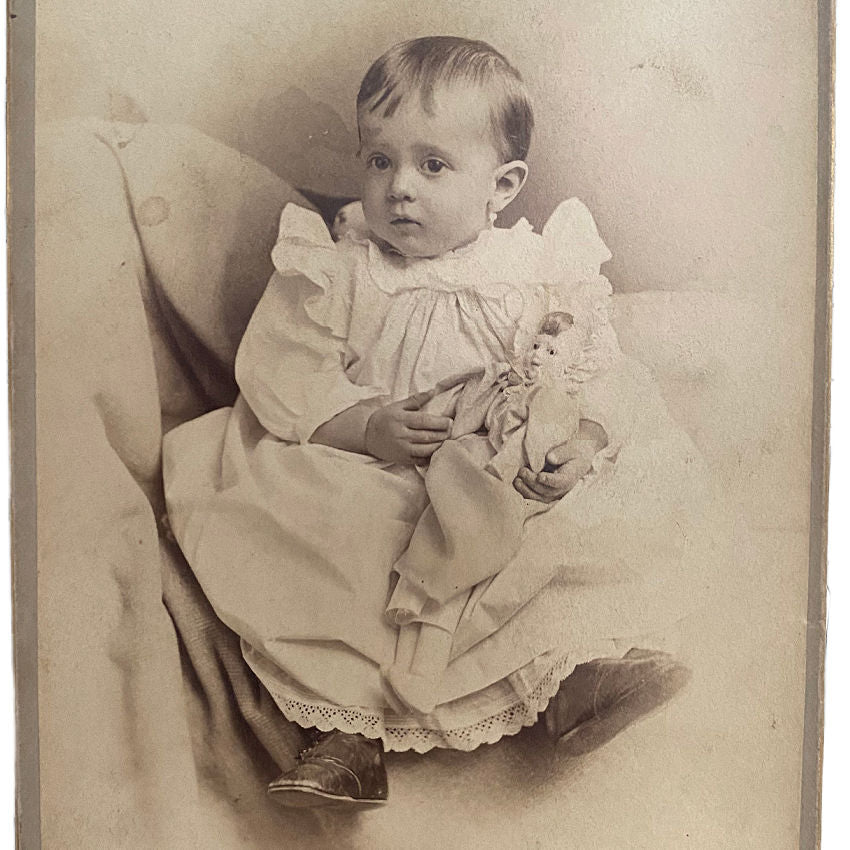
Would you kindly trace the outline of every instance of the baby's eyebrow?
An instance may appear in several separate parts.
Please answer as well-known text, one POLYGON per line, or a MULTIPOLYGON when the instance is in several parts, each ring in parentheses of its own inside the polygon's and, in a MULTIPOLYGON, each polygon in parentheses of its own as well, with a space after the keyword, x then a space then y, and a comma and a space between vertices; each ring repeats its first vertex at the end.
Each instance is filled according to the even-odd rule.
POLYGON ((374 153, 380 153, 392 157, 392 152, 391 147, 378 141, 374 141, 370 139, 361 139, 356 156, 361 157, 365 152, 374 153))
POLYGON ((422 143, 417 146, 421 154, 430 154, 435 155, 441 158, 449 160, 454 158, 454 156, 437 145, 428 143, 422 143))
POLYGON ((388 156, 381 147, 370 145, 362 145, 357 148, 356 157, 362 159, 367 154, 371 156, 380 154, 381 155, 388 156))

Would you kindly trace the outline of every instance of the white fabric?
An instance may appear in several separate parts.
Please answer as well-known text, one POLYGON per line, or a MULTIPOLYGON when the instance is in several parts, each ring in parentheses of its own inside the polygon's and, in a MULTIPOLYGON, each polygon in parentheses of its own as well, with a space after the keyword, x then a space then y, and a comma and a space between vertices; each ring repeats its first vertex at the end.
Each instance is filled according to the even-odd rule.
POLYGON ((336 705, 317 699, 279 671, 247 644, 243 645, 246 660, 254 671, 270 687, 270 693, 287 717, 305 728, 316 727, 324 731, 336 729, 382 739, 387 750, 425 752, 437 747, 470 751, 483 744, 495 743, 504 736, 517 734, 524 727, 533 725, 556 693, 562 680, 580 663, 596 658, 622 655, 622 647, 613 641, 600 641, 595 647, 589 648, 582 655, 550 653, 540 657, 523 671, 524 675, 509 676, 478 693, 466 696, 459 706, 442 706, 428 716, 427 720, 412 715, 400 716, 390 710, 336 705))
POLYGON ((440 730, 430 745, 460 746, 450 730, 488 727, 477 743, 514 729, 517 705, 530 717, 547 700, 552 671, 592 658, 613 639, 645 633, 678 617, 688 593, 687 563, 699 536, 681 532, 694 515, 693 497, 701 466, 693 445, 672 425, 648 374, 622 356, 607 318, 608 282, 599 275, 599 263, 609 256, 586 209, 575 199, 560 206, 540 237, 526 224, 484 231, 475 243, 431 261, 382 253, 374 243, 349 237, 334 245, 316 214, 287 206, 273 255, 276 271, 249 325, 237 358, 237 377, 242 393, 234 408, 219 410, 169 433, 164 445, 164 470, 172 527, 218 616, 244 638, 249 661, 287 716, 299 722, 317 706, 357 731, 380 734, 389 748, 406 748, 414 738, 388 733, 389 728, 440 730), (426 502, 423 480, 416 470, 305 442, 317 426, 364 397, 400 399, 488 363, 512 358, 514 341, 532 332, 545 312, 566 309, 592 329, 594 379, 584 382, 584 414, 605 426, 611 438, 592 475, 549 511, 528 521, 520 552, 464 612, 434 710, 428 716, 400 714, 387 698, 381 674, 395 659, 399 629, 385 620, 393 564, 403 552, 426 502))

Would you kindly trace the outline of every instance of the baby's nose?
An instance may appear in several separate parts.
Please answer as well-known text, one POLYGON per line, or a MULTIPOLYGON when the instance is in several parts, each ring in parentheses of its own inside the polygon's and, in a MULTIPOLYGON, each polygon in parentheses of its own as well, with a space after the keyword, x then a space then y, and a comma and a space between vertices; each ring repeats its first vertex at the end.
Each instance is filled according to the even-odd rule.
POLYGON ((398 200, 409 201, 415 199, 415 179, 411 169, 407 168, 397 168, 394 172, 389 188, 389 196, 391 200, 400 201, 398 200))

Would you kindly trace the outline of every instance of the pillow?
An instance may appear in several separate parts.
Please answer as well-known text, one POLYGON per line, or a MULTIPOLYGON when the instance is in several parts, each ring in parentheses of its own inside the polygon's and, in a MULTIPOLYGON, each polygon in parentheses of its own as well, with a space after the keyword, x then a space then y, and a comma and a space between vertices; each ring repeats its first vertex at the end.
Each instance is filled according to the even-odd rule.
POLYGON ((272 273, 270 253, 276 238, 280 212, 288 201, 311 206, 295 189, 256 161, 190 127, 175 125, 98 123, 95 129, 116 155, 124 171, 127 190, 146 262, 153 304, 146 305, 171 329, 173 341, 213 402, 229 405, 235 396, 235 384, 232 377, 235 354, 247 323, 272 273))

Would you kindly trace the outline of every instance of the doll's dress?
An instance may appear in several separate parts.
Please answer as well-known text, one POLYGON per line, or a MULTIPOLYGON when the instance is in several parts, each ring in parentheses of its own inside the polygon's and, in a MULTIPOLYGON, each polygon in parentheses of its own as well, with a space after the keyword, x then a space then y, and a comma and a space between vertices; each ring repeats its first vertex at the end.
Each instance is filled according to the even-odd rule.
POLYGON ((609 255, 586 208, 575 199, 560 204, 540 235, 526 223, 485 230, 474 243, 435 259, 416 260, 387 253, 370 240, 352 236, 334 244, 319 215, 290 204, 284 209, 272 258, 276 269, 243 337, 235 365, 240 394, 233 407, 211 412, 170 432, 164 439, 163 470, 170 521, 175 537, 218 616, 242 638, 243 656, 286 716, 304 727, 335 728, 381 738, 387 749, 473 748, 533 723, 575 665, 613 652, 615 641, 661 628, 682 614, 682 577, 692 574, 689 555, 696 535, 681 536, 677 524, 693 519, 693 506, 684 498, 698 478, 699 459, 690 441, 673 425, 648 374, 621 354, 606 315, 610 288, 598 267, 609 255), (597 323, 598 354, 604 369, 584 386, 586 412, 607 430, 610 447, 596 459, 594 482, 614 481, 592 510, 581 485, 546 512, 529 520, 517 555, 464 606, 433 710, 425 714, 395 707, 387 701, 382 672, 395 663, 400 630, 385 617, 394 570, 427 504, 427 490, 417 470, 308 442, 316 427, 362 399, 400 400, 486 363, 502 361, 535 330, 544 314, 559 309, 585 313, 597 323), (663 443, 663 465, 652 448, 663 443))

